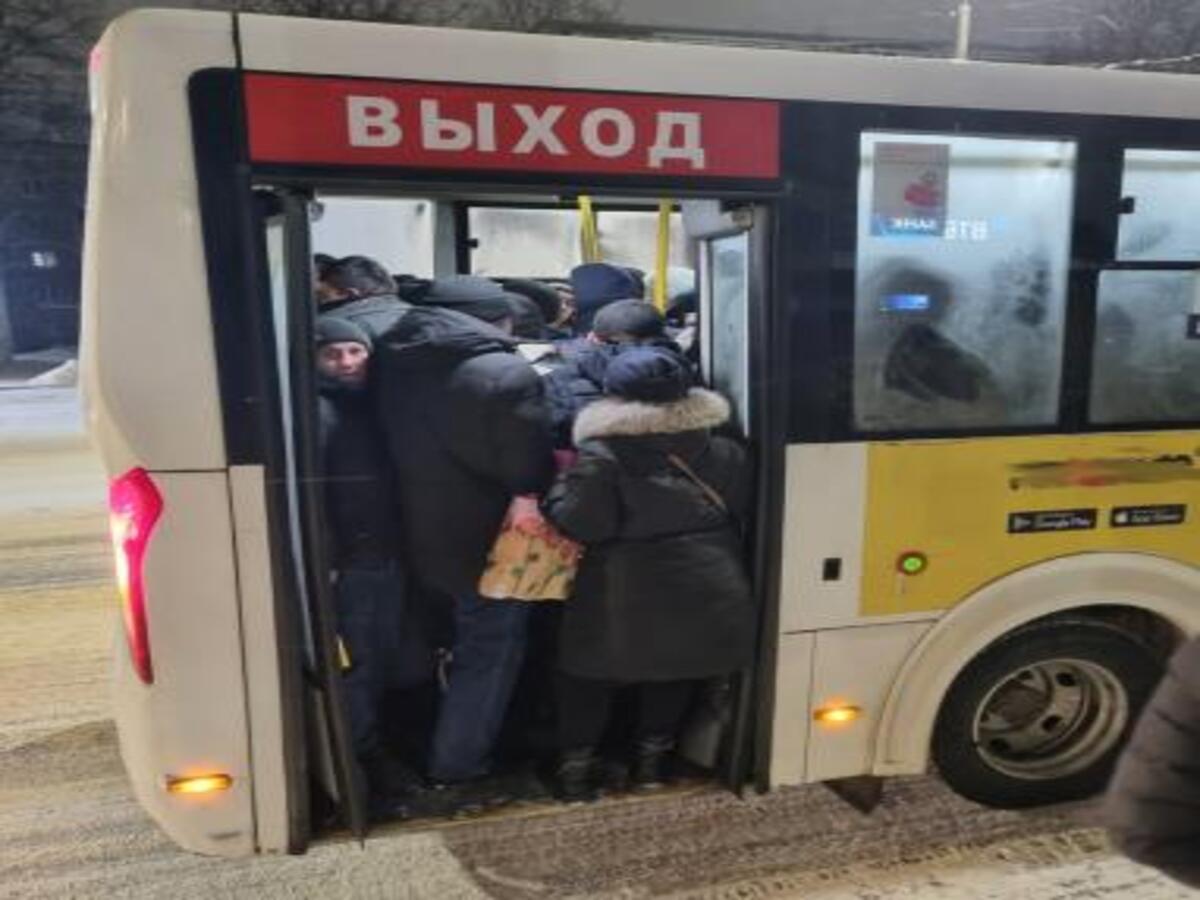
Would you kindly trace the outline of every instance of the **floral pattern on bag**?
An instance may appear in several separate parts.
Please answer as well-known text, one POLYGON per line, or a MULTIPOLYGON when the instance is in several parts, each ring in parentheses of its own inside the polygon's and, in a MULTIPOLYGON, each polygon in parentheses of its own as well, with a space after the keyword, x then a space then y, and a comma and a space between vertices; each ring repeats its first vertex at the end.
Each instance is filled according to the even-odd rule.
POLYGON ((489 556, 488 563, 478 585, 479 593, 486 598, 532 601, 565 600, 571 593, 583 548, 560 533, 540 514, 537 497, 521 496, 513 499, 489 556))

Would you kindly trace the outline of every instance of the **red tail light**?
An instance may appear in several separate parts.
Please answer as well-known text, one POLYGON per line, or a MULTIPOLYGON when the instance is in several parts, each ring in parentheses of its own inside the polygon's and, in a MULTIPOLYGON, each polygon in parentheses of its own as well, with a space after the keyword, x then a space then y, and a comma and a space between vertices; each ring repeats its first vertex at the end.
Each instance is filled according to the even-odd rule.
POLYGON ((144 556, 151 534, 163 508, 161 495, 147 472, 141 468, 134 468, 110 482, 109 493, 110 525, 115 553, 118 589, 121 595, 125 628, 132 661, 139 677, 146 685, 154 682, 148 634, 146 597, 143 573, 144 556))

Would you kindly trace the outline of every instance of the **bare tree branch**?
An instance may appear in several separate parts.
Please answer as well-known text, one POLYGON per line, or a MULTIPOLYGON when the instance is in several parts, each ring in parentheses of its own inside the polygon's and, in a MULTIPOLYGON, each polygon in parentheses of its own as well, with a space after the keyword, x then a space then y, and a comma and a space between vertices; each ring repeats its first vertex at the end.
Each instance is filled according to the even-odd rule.
POLYGON ((1197 55, 1200 51, 1200 5, 1192 0, 1105 0, 1098 11, 1082 29, 1079 43, 1067 56, 1070 61, 1102 64, 1110 68, 1169 68, 1195 71, 1198 67, 1197 55))

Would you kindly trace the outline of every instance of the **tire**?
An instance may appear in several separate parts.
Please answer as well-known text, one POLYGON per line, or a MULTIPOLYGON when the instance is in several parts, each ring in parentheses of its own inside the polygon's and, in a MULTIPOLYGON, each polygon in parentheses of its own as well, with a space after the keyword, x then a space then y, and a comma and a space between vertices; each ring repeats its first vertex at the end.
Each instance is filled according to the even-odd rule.
POLYGON ((1116 626, 1090 619, 1056 619, 1029 624, 1001 638, 981 652, 955 679, 939 710, 933 738, 932 754, 942 777, 960 795, 986 805, 1003 808, 1021 808, 1088 797, 1103 790, 1138 715, 1162 674, 1163 663, 1149 647, 1116 626))

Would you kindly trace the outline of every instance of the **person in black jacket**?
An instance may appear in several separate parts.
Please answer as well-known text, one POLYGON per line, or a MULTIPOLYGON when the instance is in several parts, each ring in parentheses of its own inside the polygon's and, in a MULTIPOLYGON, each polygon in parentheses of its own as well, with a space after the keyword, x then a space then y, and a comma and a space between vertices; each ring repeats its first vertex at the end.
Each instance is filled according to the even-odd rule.
POLYGON ((583 408, 603 396, 604 377, 609 362, 622 348, 630 345, 651 344, 670 345, 666 335, 664 318, 652 304, 638 300, 619 300, 608 304, 596 313, 591 330, 584 342, 568 359, 559 359, 545 376, 548 400, 550 405, 556 445, 560 450, 573 448, 571 433, 575 418, 583 408))
POLYGON ((369 797, 370 810, 378 819, 402 813, 402 799, 409 781, 383 748, 380 735, 385 693, 432 682, 436 663, 419 617, 410 611, 403 570, 398 557, 401 540, 393 484, 382 434, 375 423, 368 382, 372 340, 358 325, 332 317, 321 317, 315 327, 319 425, 318 436, 324 472, 328 547, 333 574, 338 631, 346 658, 343 680, 354 750, 369 797))
POLYGON ((749 466, 741 444, 710 432, 728 420, 731 407, 720 394, 691 386, 691 372, 679 354, 663 347, 631 347, 610 361, 605 376, 605 398, 587 406, 575 421, 574 434, 579 453, 576 464, 559 477, 543 503, 543 514, 565 534, 586 545, 573 594, 565 606, 560 642, 560 793, 568 801, 593 797, 594 749, 602 734, 617 686, 636 684, 639 704, 633 776, 635 786, 652 787, 661 781, 663 761, 673 745, 697 680, 728 674, 745 667, 751 660, 754 618, 749 581, 743 563, 738 524, 746 515, 749 501, 749 466))
POLYGON ((1200 638, 1195 638, 1178 651, 1138 722, 1110 785, 1106 806, 1109 831, 1115 845, 1132 859, 1153 867, 1191 887, 1200 888, 1200 638))
MULTIPOLYGON (((377 342, 379 409, 397 482, 407 558, 420 585, 449 599, 455 610, 455 636, 448 684, 433 737, 429 773, 434 782, 468 787, 489 773, 489 758, 523 658, 528 607, 523 603, 483 600, 476 587, 513 496, 542 493, 553 478, 554 466, 548 416, 541 379, 515 352, 516 341, 504 331, 454 309, 418 306, 377 342)), ((502 293, 488 302, 481 292, 463 307, 504 324, 497 311, 508 308, 502 293), (499 303, 495 317, 478 305, 499 303)), ((447 289, 430 291, 448 300, 447 289)))
POLYGON ((399 320, 412 305, 398 296, 396 282, 380 263, 366 256, 347 256, 326 263, 318 272, 319 281, 316 292, 319 318, 332 315, 354 323, 361 328, 374 340, 399 320))

